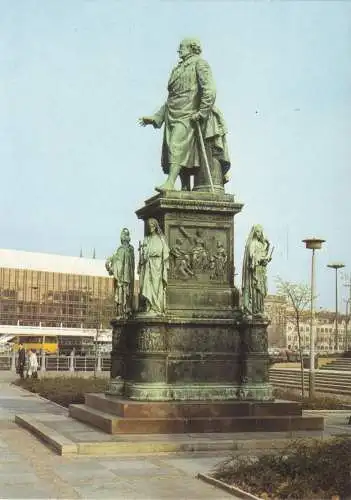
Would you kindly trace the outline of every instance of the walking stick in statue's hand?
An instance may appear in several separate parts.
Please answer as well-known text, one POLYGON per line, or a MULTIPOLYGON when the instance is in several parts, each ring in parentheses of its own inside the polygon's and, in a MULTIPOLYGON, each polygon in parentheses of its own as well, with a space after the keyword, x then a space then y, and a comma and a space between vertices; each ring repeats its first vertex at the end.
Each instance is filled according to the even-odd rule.
POLYGON ((201 129, 199 122, 200 121, 195 121, 198 133, 200 144, 201 149, 205 164, 208 177, 211 187, 211 191, 214 192, 214 187, 211 173, 205 148, 205 146, 201 129))

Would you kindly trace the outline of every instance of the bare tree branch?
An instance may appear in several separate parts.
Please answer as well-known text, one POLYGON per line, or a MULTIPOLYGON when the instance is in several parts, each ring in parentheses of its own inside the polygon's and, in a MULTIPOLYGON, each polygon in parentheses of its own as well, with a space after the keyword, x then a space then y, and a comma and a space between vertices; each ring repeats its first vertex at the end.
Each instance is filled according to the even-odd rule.
POLYGON ((293 311, 292 318, 296 326, 298 338, 298 345, 300 356, 301 375, 302 385, 302 397, 304 397, 304 388, 303 365, 303 358, 300 325, 301 316, 309 307, 311 303, 311 288, 307 285, 303 283, 294 283, 284 280, 280 277, 276 277, 276 281, 278 294, 285 296, 288 304, 293 311))

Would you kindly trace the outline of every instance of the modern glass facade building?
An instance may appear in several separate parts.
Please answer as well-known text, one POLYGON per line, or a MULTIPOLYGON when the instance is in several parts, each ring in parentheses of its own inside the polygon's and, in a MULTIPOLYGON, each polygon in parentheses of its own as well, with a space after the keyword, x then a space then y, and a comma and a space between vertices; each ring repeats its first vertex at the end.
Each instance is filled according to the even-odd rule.
POLYGON ((7 325, 76 328, 109 328, 109 324, 114 314, 113 281, 107 274, 102 260, 27 252, 0 249, 0 324, 7 325))

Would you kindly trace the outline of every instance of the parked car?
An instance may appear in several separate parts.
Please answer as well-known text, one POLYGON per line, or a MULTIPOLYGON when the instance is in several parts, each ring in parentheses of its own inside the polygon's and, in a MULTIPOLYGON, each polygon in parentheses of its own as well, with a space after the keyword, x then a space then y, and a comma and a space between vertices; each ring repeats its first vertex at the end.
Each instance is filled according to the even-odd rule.
POLYGON ((276 363, 287 362, 288 360, 287 356, 286 351, 285 349, 277 348, 269 348, 268 351, 271 363, 276 363))

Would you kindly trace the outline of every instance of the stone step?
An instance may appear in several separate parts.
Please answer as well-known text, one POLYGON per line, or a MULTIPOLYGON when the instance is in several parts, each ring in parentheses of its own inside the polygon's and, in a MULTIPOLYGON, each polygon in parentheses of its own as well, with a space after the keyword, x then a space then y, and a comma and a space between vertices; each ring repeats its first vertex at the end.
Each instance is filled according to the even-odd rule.
POLYGON ((336 361, 329 363, 324 364, 324 366, 331 366, 340 364, 351 367, 351 362, 343 360, 340 360, 336 361))
MULTIPOLYGON (((300 374, 301 372, 300 368, 294 369, 288 369, 290 368, 284 369, 280 369, 277 368, 269 370, 269 373, 277 373, 300 374)), ((337 370, 332 370, 327 374, 329 375, 338 376, 342 376, 351 378, 351 372, 347 373, 339 374, 337 370)), ((324 370, 319 369, 315 371, 316 375, 323 376, 327 375, 326 374, 324 370)), ((309 369, 304 369, 304 373, 309 373, 309 369)))
MULTIPOLYGON (((337 389, 338 388, 347 390, 351 390, 351 385, 349 384, 336 383, 328 382, 321 382, 317 380, 315 383, 318 386, 326 386, 337 389)), ((270 382, 274 385, 278 383, 287 384, 300 384, 302 380, 298 379, 288 379, 278 378, 270 382)), ((310 378, 304 378, 304 382, 308 382, 310 378)))
POLYGON ((333 363, 322 365, 321 368, 330 367, 339 366, 343 366, 349 368, 347 369, 351 369, 351 363, 339 362, 335 363, 333 363))
POLYGON ((136 401, 125 400, 119 397, 102 394, 89 393, 85 395, 85 404, 94 409, 117 416, 127 418, 172 418, 176 419, 229 417, 266 416, 278 416, 301 415, 302 411, 301 406, 293 402, 279 401, 256 402, 250 401, 204 401, 174 402, 158 402, 136 401))
MULTIPOLYGON (((319 372, 315 372, 315 377, 321 379, 330 379, 341 380, 351 382, 351 375, 344 373, 333 373, 332 371, 328 371, 326 372, 321 373, 319 372)), ((270 372, 269 377, 279 376, 288 378, 301 377, 301 372, 288 373, 284 372, 273 372, 275 373, 270 372)), ((305 377, 309 375, 309 371, 305 371, 304 374, 305 377)))
MULTIPOLYGON (((320 383, 329 383, 339 385, 351 386, 351 380, 347 379, 340 378, 326 377, 320 378, 322 377, 315 377, 316 381, 320 383)), ((277 375, 273 375, 275 376, 270 376, 270 381, 271 383, 276 380, 285 380, 289 381, 290 380, 299 381, 303 378, 301 376, 297 376, 277 375)), ((304 380, 309 379, 309 374, 304 374, 304 380)))
MULTIPOLYGON (((320 381, 316 380, 315 382, 316 386, 320 386, 327 387, 344 390, 351 391, 351 385, 349 384, 340 383, 324 381, 320 381)), ((272 384, 275 385, 278 383, 287 384, 301 384, 301 379, 291 379, 278 378, 270 380, 272 384)), ((309 378, 307 377, 303 379, 305 380, 303 381, 308 382, 309 378)))
MULTIPOLYGON (((320 380, 322 381, 327 380, 338 381, 351 384, 351 376, 346 375, 342 374, 329 372, 325 373, 321 373, 315 372, 315 376, 316 380, 320 380)), ((282 372, 278 372, 270 372, 269 375, 270 381, 277 377, 281 378, 292 379, 301 379, 301 372, 295 371, 297 372, 291 373, 289 372, 287 373, 283 371, 282 372)), ((309 377, 309 372, 304 372, 304 377, 307 378, 309 377)))
POLYGON ((324 421, 323 417, 308 416, 304 417, 296 415, 290 416, 256 417, 218 417, 210 418, 206 417, 192 418, 123 418, 83 405, 70 405, 69 410, 70 416, 100 429, 110 434, 165 434, 170 433, 174 434, 185 433, 213 433, 222 432, 226 433, 235 432, 275 432, 299 430, 324 430, 324 421))
POLYGON ((337 365, 329 366, 327 365, 319 368, 322 370, 337 371, 344 371, 351 372, 351 367, 347 365, 348 366, 342 365, 337 365))
MULTIPOLYGON (((338 395, 351 395, 351 389, 347 389, 333 388, 329 386, 324 386, 316 384, 315 387, 315 391, 320 392, 333 394, 338 395)), ((272 384, 276 387, 294 389, 300 389, 302 384, 298 383, 292 383, 294 382, 288 383, 283 381, 272 384)), ((305 383, 305 388, 308 384, 308 380, 306 385, 305 383)))
MULTIPOLYGON (((338 380, 322 380, 316 379, 316 384, 321 385, 329 385, 334 387, 338 387, 346 389, 351 389, 351 385, 350 382, 345 383, 345 382, 338 380)), ((287 383, 291 382, 295 383, 299 383, 301 382, 301 378, 293 378, 277 377, 273 377, 270 379, 270 383, 274 385, 277 382, 282 382, 287 383)), ((309 376, 308 375, 304 377, 304 380, 308 380, 309 376)))

